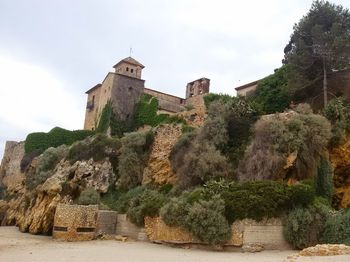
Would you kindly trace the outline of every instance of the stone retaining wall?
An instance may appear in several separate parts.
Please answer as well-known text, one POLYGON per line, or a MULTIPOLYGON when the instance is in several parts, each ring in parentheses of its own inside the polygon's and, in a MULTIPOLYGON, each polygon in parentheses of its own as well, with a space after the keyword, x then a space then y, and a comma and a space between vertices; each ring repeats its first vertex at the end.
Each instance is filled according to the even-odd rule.
POLYGON ((56 209, 55 218, 54 216, 53 239, 60 239, 70 241, 74 241, 91 240, 95 238, 96 230, 97 226, 98 210, 98 205, 88 205, 90 206, 77 205, 59 204, 56 209))
MULTIPOLYGON (((266 219, 259 222, 248 219, 238 221, 234 222, 231 226, 232 235, 230 240, 226 244, 226 246, 230 246, 241 247, 258 245, 266 249, 278 249, 282 250, 291 249, 289 245, 285 240, 283 236, 283 227, 280 219, 266 219)), ((193 237, 190 233, 183 229, 178 227, 169 227, 158 217, 155 218, 145 217, 145 231, 150 241, 159 242, 183 244, 202 244, 199 240, 193 237)))
POLYGON ((96 232, 98 235, 101 234, 113 235, 116 234, 117 216, 117 212, 113 211, 103 210, 99 210, 98 215, 97 224, 97 228, 96 232))
POLYGON ((118 213, 117 218, 116 235, 126 236, 135 239, 135 240, 146 241, 148 240, 147 236, 146 236, 144 228, 138 227, 129 221, 126 215, 127 214, 119 214, 118 213))

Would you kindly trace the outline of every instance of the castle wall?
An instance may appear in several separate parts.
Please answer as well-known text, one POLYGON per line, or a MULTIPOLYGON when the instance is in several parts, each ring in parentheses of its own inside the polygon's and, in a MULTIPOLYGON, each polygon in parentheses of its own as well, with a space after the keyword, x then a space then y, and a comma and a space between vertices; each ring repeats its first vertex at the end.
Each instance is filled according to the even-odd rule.
POLYGON ((20 171, 20 164, 23 157, 25 153, 24 148, 24 142, 6 141, 4 153, 0 169, 0 186, 3 185, 7 187, 9 191, 15 190, 22 182, 24 178, 24 174, 20 171))
POLYGON ((85 116, 84 129, 91 130, 93 130, 95 127, 95 122, 99 106, 99 101, 100 97, 101 87, 99 87, 92 91, 88 94, 87 105, 85 116), (93 98, 94 96, 94 100, 93 98))
POLYGON ((159 106, 159 110, 163 111, 165 113, 176 113, 182 111, 184 108, 185 103, 185 99, 171 95, 167 94, 154 90, 146 88, 144 88, 144 93, 156 97, 158 100, 159 106))
POLYGON ((256 90, 257 86, 257 84, 252 84, 254 85, 248 86, 246 88, 239 90, 237 90, 237 96, 246 96, 250 93, 254 92, 256 90))
POLYGON ((112 91, 110 95, 112 102, 114 112, 116 113, 121 120, 131 121, 134 111, 135 104, 139 101, 141 95, 142 95, 144 87, 144 80, 130 77, 119 74, 115 74, 113 81, 113 86, 112 91))

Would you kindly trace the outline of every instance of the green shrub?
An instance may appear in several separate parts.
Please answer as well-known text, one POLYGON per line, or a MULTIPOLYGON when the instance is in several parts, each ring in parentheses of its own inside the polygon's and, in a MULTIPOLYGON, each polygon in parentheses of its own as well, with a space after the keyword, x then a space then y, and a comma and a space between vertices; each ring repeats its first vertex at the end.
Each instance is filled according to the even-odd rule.
POLYGON ((288 114, 278 114, 261 118, 255 125, 255 135, 245 154, 244 158, 240 163, 237 173, 240 180, 263 180, 270 179, 275 180, 286 179, 287 172, 282 171, 285 165, 287 157, 293 154, 297 154, 293 171, 288 174, 293 176, 293 178, 300 180, 314 177, 316 173, 317 162, 327 149, 328 142, 331 136, 330 128, 330 124, 324 117, 310 113, 303 114, 297 113, 290 113, 288 114))
POLYGON ((208 181, 212 179, 227 178, 229 177, 229 167, 227 159, 212 145, 204 142, 201 144, 194 142, 191 147, 189 151, 185 154, 177 156, 177 162, 173 161, 172 165, 177 174, 178 180, 177 182, 180 187, 184 188, 188 188, 194 186, 201 185, 208 181))
POLYGON ((231 223, 240 219, 250 218, 258 221, 266 217, 278 217, 280 216, 295 206, 305 206, 311 203, 314 198, 314 191, 312 187, 308 185, 301 184, 293 186, 288 186, 280 182, 270 181, 262 181, 239 183, 221 181, 219 182, 210 182, 205 185, 201 196, 209 199, 218 193, 225 202, 225 215, 230 224, 231 223))
POLYGON ((39 158, 35 169, 32 169, 27 172, 25 180, 26 187, 31 190, 35 188, 40 184, 44 183, 47 179, 53 175, 53 170, 58 163, 66 156, 67 152, 67 146, 63 145, 56 148, 51 147, 44 151, 44 152, 39 158))
POLYGON ((128 190, 141 184, 143 175, 143 170, 147 163, 149 152, 151 146, 154 138, 152 130, 145 132, 136 132, 130 133, 121 139, 122 145, 120 152, 119 160, 118 169, 119 178, 117 182, 118 189, 124 190, 128 190))
POLYGON ((282 112, 287 109, 291 101, 291 97, 287 89, 287 74, 288 66, 283 66, 280 68, 275 70, 274 74, 272 74, 259 81, 255 92, 249 96, 249 100, 256 104, 264 114, 269 114, 278 112, 282 112))
POLYGON ((284 235, 286 239, 294 248, 301 249, 318 244, 321 240, 322 234, 325 228, 325 222, 330 216, 330 210, 327 206, 317 203, 306 208, 298 207, 291 211, 288 215, 284 224, 284 235))
POLYGON ((134 198, 135 198, 141 194, 146 190, 146 187, 144 186, 140 186, 133 188, 126 192, 120 192, 120 194, 113 206, 111 204, 110 206, 112 209, 118 211, 119 213, 123 213, 123 214, 127 212, 130 206, 130 201, 134 198))
POLYGON ((213 245, 223 244, 227 242, 231 235, 231 229, 226 219, 223 214, 225 208, 223 199, 222 201, 219 197, 215 197, 209 201, 200 201, 195 203, 189 208, 188 213, 185 220, 185 227, 196 237, 200 240, 206 243, 213 245))
POLYGON ((77 200, 77 204, 82 205, 98 205, 100 202, 100 194, 93 188, 87 188, 83 190, 77 200))
POLYGON ((184 226, 184 218, 187 216, 190 205, 189 204, 184 198, 172 198, 171 200, 160 209, 160 214, 163 221, 169 226, 184 226))
POLYGON ((330 147, 334 147, 344 142, 346 137, 350 132, 350 103, 341 98, 335 98, 330 101, 324 109, 323 113, 328 120, 332 123, 332 137, 330 141, 330 147))
POLYGON ((315 190, 317 195, 325 198, 331 201, 332 197, 333 189, 333 175, 332 168, 331 164, 329 160, 324 158, 321 158, 315 178, 315 190))
POLYGON ((131 222, 139 226, 144 226, 144 219, 146 216, 153 217, 157 216, 159 214, 159 210, 165 203, 167 199, 164 195, 154 190, 146 189, 144 192, 136 196, 130 200, 130 206, 127 212, 127 215, 131 222))
POLYGON ((68 154, 66 158, 72 164, 79 160, 79 161, 92 159, 95 161, 99 161, 104 159, 108 157, 113 166, 114 170, 116 170, 117 162, 112 160, 116 160, 117 156, 117 152, 121 146, 121 141, 117 138, 111 138, 102 134, 100 134, 92 138, 74 143, 70 148, 68 154))
POLYGON ((210 94, 206 94, 203 99, 204 99, 204 102, 207 109, 209 109, 210 106, 212 102, 219 101, 225 104, 226 103, 228 103, 233 98, 230 95, 226 94, 222 94, 208 93, 210 94))
POLYGON ((70 145, 76 141, 82 140, 89 136, 93 135, 95 132, 88 130, 77 130, 71 131, 57 127, 55 127, 47 133, 42 132, 32 133, 27 135, 25 142, 25 152, 28 153, 35 151, 43 152, 50 147, 57 147, 64 144, 66 145, 70 145))
POLYGON ((322 240, 324 243, 337 244, 345 244, 349 245, 350 243, 350 209, 346 209, 338 212, 329 217, 326 222, 322 236, 322 240))
POLYGON ((29 153, 25 153, 22 159, 21 158, 20 168, 22 172, 25 172, 28 168, 34 158, 38 156, 42 153, 41 150, 34 150, 29 153))
POLYGON ((170 116, 167 114, 157 114, 158 110, 158 99, 148 94, 143 94, 140 99, 140 101, 136 104, 135 108, 134 119, 134 130, 145 125, 153 126, 154 127, 162 123, 185 123, 182 117, 174 116, 170 116))

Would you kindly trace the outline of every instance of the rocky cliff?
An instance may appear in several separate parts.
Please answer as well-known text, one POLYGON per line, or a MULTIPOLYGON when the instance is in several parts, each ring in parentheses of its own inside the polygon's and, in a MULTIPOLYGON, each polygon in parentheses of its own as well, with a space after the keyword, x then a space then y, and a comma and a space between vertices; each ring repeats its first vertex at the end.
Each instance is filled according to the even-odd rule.
MULTIPOLYGON (((99 192, 107 192, 109 186, 115 182, 115 175, 113 172, 111 163, 107 160, 96 162, 91 159, 86 161, 76 161, 73 165, 68 161, 62 160, 56 166, 53 171, 53 175, 48 178, 44 183, 40 184, 32 190, 28 189, 23 181, 26 175, 36 168, 37 161, 33 160, 27 172, 20 175, 23 177, 22 182, 15 187, 7 188, 7 201, 0 202, 0 214, 2 208, 2 225, 17 225, 22 232, 29 232, 35 234, 41 233, 46 234, 51 233, 55 211, 58 204, 71 202, 83 188, 92 187, 99 192)), ((5 162, 3 167, 5 182, 12 181, 11 177, 12 173, 8 173, 9 170, 18 169, 20 164, 15 168, 14 162, 5 162)))
POLYGON ((334 172, 334 179, 333 177, 335 191, 333 200, 335 205, 340 208, 346 208, 350 203, 350 137, 346 141, 346 142, 335 148, 330 152, 330 158, 333 166, 334 172))
POLYGON ((143 174, 143 183, 153 182, 157 184, 174 184, 176 181, 176 176, 172 170, 169 159, 169 156, 173 146, 181 135, 182 134, 180 125, 162 125, 157 128, 155 132, 155 136, 153 144, 151 148, 150 156, 146 167, 143 174))

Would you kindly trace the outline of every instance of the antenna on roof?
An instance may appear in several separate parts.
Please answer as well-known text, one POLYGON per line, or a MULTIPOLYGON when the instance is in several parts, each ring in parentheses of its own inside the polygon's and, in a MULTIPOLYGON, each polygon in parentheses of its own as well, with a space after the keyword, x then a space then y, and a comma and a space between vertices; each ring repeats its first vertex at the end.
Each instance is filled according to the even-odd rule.
POLYGON ((130 47, 129 54, 130 58, 132 55, 132 50, 133 52, 132 47, 130 47))

